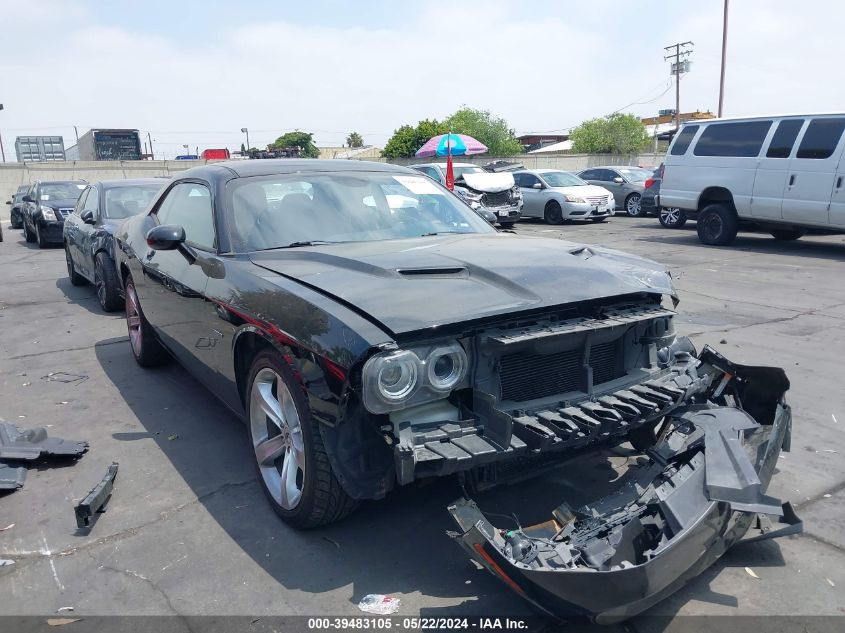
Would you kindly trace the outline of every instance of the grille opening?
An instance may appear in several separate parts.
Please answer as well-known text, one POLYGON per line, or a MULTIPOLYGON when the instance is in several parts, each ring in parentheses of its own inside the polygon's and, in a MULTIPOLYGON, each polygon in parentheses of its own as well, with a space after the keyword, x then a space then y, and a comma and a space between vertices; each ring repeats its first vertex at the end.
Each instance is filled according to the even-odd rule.
MULTIPOLYGON (((547 397, 573 391, 587 392, 587 373, 582 364, 584 350, 580 347, 575 349, 546 355, 523 352, 503 356, 500 360, 499 374, 501 387, 501 400, 519 402, 547 397)), ((598 385, 620 377, 625 374, 621 349, 622 338, 616 340, 594 345, 591 349, 589 364, 593 372, 593 384, 598 385)))

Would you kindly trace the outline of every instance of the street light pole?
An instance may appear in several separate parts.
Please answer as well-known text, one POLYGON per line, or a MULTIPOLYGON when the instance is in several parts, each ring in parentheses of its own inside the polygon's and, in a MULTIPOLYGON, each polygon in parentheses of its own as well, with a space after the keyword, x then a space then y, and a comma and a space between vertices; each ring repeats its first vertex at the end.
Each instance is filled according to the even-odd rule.
MULTIPOLYGON (((5 157, 5 153, 2 140, 2 134, 0 134, 0 155, 2 155, 2 162, 4 163, 6 162, 5 157)), ((0 103, 0 110, 1 112, 4 108, 4 107, 2 103, 0 103)))
POLYGON ((723 114, 724 89, 726 66, 727 35, 728 27, 728 22, 729 0, 724 0, 723 23, 722 49, 721 56, 720 85, 718 107, 718 117, 722 118, 723 114))
POLYGON ((241 127, 241 132, 246 134, 246 148, 248 154, 250 149, 249 135, 248 128, 244 127, 242 129, 241 127))

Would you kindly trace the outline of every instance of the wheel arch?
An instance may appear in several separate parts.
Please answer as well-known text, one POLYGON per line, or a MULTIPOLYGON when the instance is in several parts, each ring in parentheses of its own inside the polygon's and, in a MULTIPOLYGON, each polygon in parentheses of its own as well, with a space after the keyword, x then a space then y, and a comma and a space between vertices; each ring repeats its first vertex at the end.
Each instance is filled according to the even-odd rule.
POLYGON ((727 188, 720 186, 712 186, 704 189, 698 199, 697 208, 699 212, 707 206, 711 204, 723 204, 729 207, 736 214, 733 195, 727 188))

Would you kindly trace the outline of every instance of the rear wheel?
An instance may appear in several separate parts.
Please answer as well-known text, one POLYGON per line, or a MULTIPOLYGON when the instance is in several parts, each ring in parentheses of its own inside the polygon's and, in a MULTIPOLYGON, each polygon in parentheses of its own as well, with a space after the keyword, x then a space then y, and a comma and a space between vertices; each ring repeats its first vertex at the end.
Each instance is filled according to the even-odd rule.
POLYGON ((150 367, 168 363, 169 357, 166 351, 158 340, 151 326, 144 316, 142 312, 132 277, 128 275, 126 279, 125 288, 126 301, 125 299, 127 325, 131 348, 136 362, 143 367, 150 367))
POLYGON ((261 485, 274 511, 286 522, 297 528, 309 528, 338 521, 353 511, 357 503, 346 494, 332 471, 317 422, 312 419, 309 407, 301 388, 294 378, 290 369, 273 349, 258 353, 252 364, 247 385, 246 399, 250 438, 254 449, 256 467, 261 485))
POLYGON ((562 223, 562 210, 560 204, 553 200, 547 203, 544 210, 544 219, 549 224, 557 225, 562 223))
POLYGON ((75 270, 75 266, 68 248, 65 244, 65 254, 67 270, 70 283, 74 286, 81 286, 86 284, 87 280, 75 270))
POLYGON ((728 245, 732 243, 738 233, 738 221, 735 211, 723 204, 712 204, 705 207, 699 214, 697 220, 697 230, 700 241, 708 245, 728 245))
POLYGON ((790 241, 797 240, 806 233, 800 229, 773 229, 769 231, 775 239, 781 241, 790 241))
POLYGON ((118 284, 117 273, 113 260, 104 253, 101 252, 96 255, 95 262, 95 274, 94 278, 98 299, 103 310, 107 312, 117 311, 122 305, 122 302, 118 292, 118 284))
POLYGON ((661 208, 658 215, 660 224, 666 228, 671 228, 678 229, 683 227, 687 221, 686 213, 680 208, 673 207, 671 208, 661 208))
POLYGON ((10 219, 11 221, 11 229, 20 229, 22 226, 21 217, 19 212, 13 212, 10 219))
POLYGON ((628 215, 632 217, 639 217, 642 215, 641 196, 639 193, 632 193, 625 199, 625 208, 628 215))

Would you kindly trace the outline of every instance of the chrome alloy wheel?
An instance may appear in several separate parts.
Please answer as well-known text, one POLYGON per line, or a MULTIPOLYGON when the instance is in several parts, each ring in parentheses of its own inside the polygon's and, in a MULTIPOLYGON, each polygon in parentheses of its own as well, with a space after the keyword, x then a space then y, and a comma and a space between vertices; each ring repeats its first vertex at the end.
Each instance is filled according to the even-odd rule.
POLYGON ((301 423, 292 395, 282 379, 273 369, 266 367, 257 372, 250 390, 250 430, 257 462, 266 487, 278 504, 286 510, 294 510, 300 502, 304 488, 306 463, 301 423))
POLYGON ((140 357, 142 349, 142 338, 143 336, 140 309, 138 299, 135 289, 134 284, 128 283, 125 290, 126 294, 126 301, 125 308, 129 339, 134 353, 136 357, 140 357))

